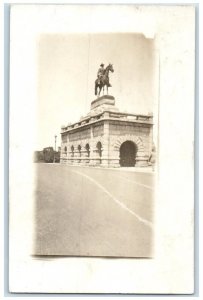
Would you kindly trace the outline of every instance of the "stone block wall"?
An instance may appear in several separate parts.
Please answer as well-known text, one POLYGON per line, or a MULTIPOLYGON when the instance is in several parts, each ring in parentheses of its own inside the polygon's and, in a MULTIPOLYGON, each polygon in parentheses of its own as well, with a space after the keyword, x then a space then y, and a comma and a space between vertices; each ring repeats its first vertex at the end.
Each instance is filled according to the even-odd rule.
POLYGON ((149 126, 130 122, 110 121, 106 120, 98 123, 93 124, 87 128, 82 130, 78 129, 74 132, 67 133, 62 136, 61 157, 61 162, 74 165, 85 165, 111 167, 120 167, 120 148, 123 143, 127 141, 133 142, 137 150, 136 157, 136 165, 146 165, 152 148, 152 128, 149 126))
MULTIPOLYGON (((120 113, 115 106, 115 100, 113 96, 106 95, 94 100, 91 104, 91 110, 87 116, 76 123, 62 128, 61 151, 61 162, 73 165, 85 165, 111 167, 120 167, 120 159, 121 145, 123 148, 128 140, 128 145, 131 145, 133 149, 133 162, 137 165, 146 165, 150 155, 152 147, 152 134, 153 126, 152 121, 153 117, 146 115, 139 115, 124 113, 120 113)), ((127 151, 125 154, 127 158, 127 151)))

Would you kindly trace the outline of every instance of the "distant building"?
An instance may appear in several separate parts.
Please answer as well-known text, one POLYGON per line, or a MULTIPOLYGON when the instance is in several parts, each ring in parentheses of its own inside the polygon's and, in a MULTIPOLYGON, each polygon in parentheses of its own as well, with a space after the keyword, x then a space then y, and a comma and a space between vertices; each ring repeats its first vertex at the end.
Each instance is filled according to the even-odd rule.
POLYGON ((61 163, 65 163, 69 165, 78 165, 112 167, 146 166, 147 164, 151 153, 152 145, 153 116, 149 115, 139 115, 119 112, 115 105, 115 100, 113 96, 103 96, 91 102, 91 109, 89 113, 86 117, 81 118, 79 122, 61 127, 61 163))
POLYGON ((60 161, 60 152, 58 148, 58 152, 56 151, 54 151, 53 147, 46 147, 45 149, 44 147, 42 151, 34 151, 34 162, 40 162, 51 163, 55 162, 59 163, 60 161))

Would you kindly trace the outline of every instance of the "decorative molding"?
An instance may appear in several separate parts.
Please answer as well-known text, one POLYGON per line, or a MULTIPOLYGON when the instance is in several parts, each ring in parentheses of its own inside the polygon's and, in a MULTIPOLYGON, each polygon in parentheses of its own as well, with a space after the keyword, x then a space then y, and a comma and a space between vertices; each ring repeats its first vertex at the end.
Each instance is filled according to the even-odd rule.
POLYGON ((125 135, 123 136, 122 136, 116 139, 116 142, 114 144, 114 148, 113 146, 114 150, 115 150, 119 151, 121 144, 127 141, 132 141, 135 145, 136 143, 137 148, 137 151, 140 152, 144 151, 145 150, 142 139, 140 138, 142 137, 138 137, 133 135, 125 135))

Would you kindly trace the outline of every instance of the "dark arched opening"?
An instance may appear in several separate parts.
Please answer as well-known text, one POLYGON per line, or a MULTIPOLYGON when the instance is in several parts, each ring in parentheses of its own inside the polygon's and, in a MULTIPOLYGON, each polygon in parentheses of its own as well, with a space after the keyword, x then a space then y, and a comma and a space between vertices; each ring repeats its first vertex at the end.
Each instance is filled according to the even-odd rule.
POLYGON ((81 157, 81 147, 82 146, 78 145, 78 149, 79 157, 81 157))
POLYGON ((120 166, 123 167, 134 167, 135 165, 136 160, 137 146, 131 141, 127 141, 123 143, 122 143, 120 147, 120 166))
POLYGON ((96 146, 97 150, 96 149, 97 157, 97 163, 100 164, 102 163, 102 158, 101 160, 102 154, 102 145, 100 141, 99 141, 96 146))
POLYGON ((97 148, 97 152, 100 158, 102 157, 102 145, 100 141, 99 141, 96 146, 97 148))
POLYGON ((87 157, 90 157, 90 148, 89 144, 86 144, 85 148, 87 152, 87 157))
POLYGON ((65 145, 64 151, 66 157, 67 155, 67 147, 65 145))
POLYGON ((71 146, 71 156, 74 157, 74 146, 71 146))

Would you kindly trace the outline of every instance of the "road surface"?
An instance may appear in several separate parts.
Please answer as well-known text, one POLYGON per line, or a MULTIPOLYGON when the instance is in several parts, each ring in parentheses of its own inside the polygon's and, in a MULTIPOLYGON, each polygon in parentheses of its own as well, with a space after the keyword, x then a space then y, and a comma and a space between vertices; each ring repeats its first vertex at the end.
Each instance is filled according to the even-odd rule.
POLYGON ((153 216, 154 202, 153 198, 154 190, 154 177, 152 173, 134 172, 121 169, 117 170, 87 167, 68 166, 59 164, 35 164, 37 172, 36 203, 35 214, 36 225, 35 248, 34 254, 39 255, 59 255, 82 256, 151 257, 153 246, 153 216))

